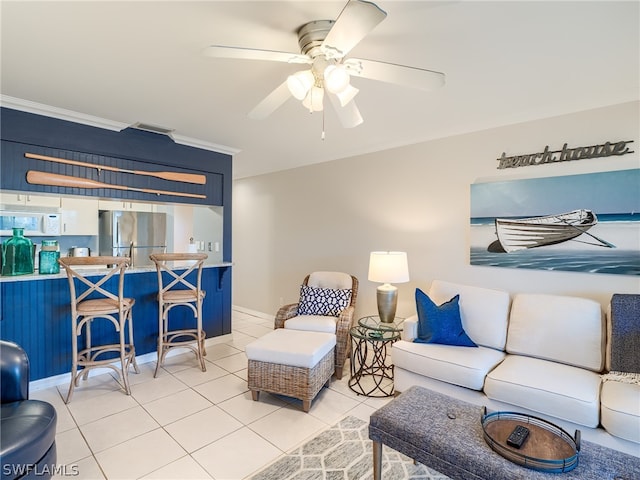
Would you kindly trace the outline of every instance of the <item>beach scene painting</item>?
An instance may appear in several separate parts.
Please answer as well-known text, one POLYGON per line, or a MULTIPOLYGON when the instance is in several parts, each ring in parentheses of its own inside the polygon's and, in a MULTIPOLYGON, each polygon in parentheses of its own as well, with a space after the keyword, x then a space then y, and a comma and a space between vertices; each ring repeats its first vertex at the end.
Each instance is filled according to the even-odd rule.
POLYGON ((640 275, 640 169, 615 171, 554 177, 479 183, 471 185, 470 252, 470 264, 499 267, 629 275, 640 275))

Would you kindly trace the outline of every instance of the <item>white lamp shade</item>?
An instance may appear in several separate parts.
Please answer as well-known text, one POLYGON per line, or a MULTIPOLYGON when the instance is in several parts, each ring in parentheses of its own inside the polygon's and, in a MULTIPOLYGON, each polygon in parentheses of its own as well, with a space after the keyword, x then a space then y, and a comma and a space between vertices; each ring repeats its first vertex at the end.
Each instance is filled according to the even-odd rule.
POLYGON ((312 112, 321 111, 323 110, 323 103, 324 91, 322 88, 313 86, 302 102, 302 105, 308 109, 312 112))
POLYGON ((409 281, 409 277, 407 256, 406 252, 371 252, 370 257, 368 279, 370 281, 381 283, 403 283, 409 281))
POLYGON ((292 95, 299 100, 303 100, 307 95, 314 84, 315 80, 314 76, 311 70, 303 70, 287 77, 287 85, 292 95))
POLYGON ((344 90, 336 94, 339 100, 342 107, 348 104, 356 95, 360 90, 349 84, 344 90))
POLYGON ((328 65, 324 72, 324 84, 329 92, 336 94, 341 92, 349 86, 350 76, 346 69, 343 65, 328 65))

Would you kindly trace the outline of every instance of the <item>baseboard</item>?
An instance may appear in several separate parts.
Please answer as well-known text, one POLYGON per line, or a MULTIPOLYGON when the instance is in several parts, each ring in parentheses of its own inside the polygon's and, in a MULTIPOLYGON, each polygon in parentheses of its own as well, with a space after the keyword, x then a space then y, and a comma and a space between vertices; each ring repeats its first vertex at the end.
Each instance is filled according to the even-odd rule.
MULTIPOLYGON (((70 371, 65 373, 33 381, 29 383, 29 388, 31 392, 41 390, 60 385, 68 385, 70 380, 70 371)), ((233 339, 232 334, 218 336, 205 339, 205 347, 212 346, 221 343, 225 343, 233 339)), ((136 362, 140 365, 156 361, 157 357, 156 351, 136 356, 136 362)), ((96 368, 89 371, 89 376, 95 376, 114 371, 109 368, 96 368)), ((166 357, 170 357, 185 353, 186 349, 173 349, 167 352, 166 357)), ((113 363, 115 366, 118 362, 113 363)))
MULTIPOLYGON (((30 391, 36 391, 46 389, 53 386, 64 385, 68 385, 70 378, 70 372, 61 374, 33 381, 29 385, 30 391)), ((236 311, 273 322, 274 316, 265 313, 234 305, 232 309, 236 311)), ((220 343, 225 343, 233 339, 232 334, 206 338, 206 346, 213 345, 220 343)), ((156 352, 151 352, 146 354, 136 356, 136 360, 139 365, 155 361, 157 356, 156 352)), ((102 368, 100 369, 95 369, 90 372, 90 376, 98 375, 113 371, 108 368, 102 368)), ((183 351, 175 349, 168 352, 167 357, 183 353, 183 351)))
POLYGON ((232 307, 233 310, 260 318, 268 320, 274 320, 274 315, 265 313, 263 312, 252 310, 247 308, 234 305, 232 307))

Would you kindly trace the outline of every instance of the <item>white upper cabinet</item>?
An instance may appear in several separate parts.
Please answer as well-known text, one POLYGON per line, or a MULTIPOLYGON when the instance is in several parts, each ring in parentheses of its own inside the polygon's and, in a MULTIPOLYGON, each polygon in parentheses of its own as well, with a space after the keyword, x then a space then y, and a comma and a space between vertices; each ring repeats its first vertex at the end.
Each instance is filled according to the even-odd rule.
POLYGON ((62 197, 62 220, 61 235, 89 235, 93 236, 98 235, 98 214, 99 200, 96 198, 62 197))
POLYGON ((99 210, 127 211, 152 212, 156 211, 155 210, 155 205, 148 203, 136 202, 117 200, 99 200, 99 210))
POLYGON ((52 197, 50 196, 39 195, 20 193, 16 193, 0 192, 0 208, 5 210, 9 209, 13 206, 27 206, 40 207, 61 208, 61 200, 59 196, 52 197))

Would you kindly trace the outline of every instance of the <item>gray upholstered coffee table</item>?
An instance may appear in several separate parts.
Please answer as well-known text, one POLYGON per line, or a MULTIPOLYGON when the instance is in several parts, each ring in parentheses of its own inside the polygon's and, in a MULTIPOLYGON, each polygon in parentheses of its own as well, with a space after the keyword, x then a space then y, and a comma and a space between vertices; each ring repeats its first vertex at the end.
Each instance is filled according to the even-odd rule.
POLYGON ((373 443, 374 480, 381 480, 382 444, 386 445, 453 479, 468 480, 478 479, 489 480, 603 480, 607 479, 628 480, 640 478, 640 458, 582 440, 578 466, 567 473, 546 473, 533 470, 512 463, 492 450, 484 440, 481 422, 482 408, 421 387, 412 387, 372 414, 370 419, 369 436, 373 443))

